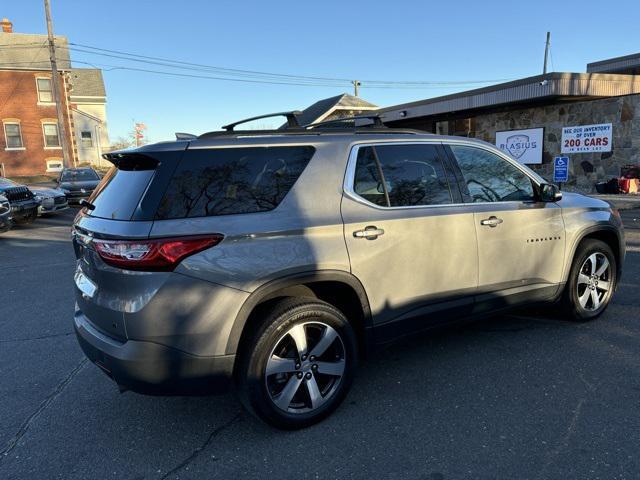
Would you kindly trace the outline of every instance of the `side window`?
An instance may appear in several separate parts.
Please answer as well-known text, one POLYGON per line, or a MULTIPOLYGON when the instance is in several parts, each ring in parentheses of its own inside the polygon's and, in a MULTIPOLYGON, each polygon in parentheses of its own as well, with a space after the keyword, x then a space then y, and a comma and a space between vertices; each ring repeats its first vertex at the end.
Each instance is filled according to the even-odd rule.
POLYGON ((275 209, 284 198, 308 164, 315 151, 313 146, 293 146, 291 147, 266 147, 201 149, 189 150, 185 153, 168 186, 157 212, 156 219, 170 219, 261 212, 275 209))
POLYGON ((374 147, 366 147, 359 149, 354 182, 354 190, 356 194, 377 205, 394 207, 448 204, 452 203, 452 197, 444 168, 435 145, 381 145, 374 147))
POLYGON ((365 147, 358 150, 358 156, 356 166, 354 182, 354 190, 356 194, 372 203, 381 206, 388 206, 387 200, 380 176, 379 165, 376 159, 376 154, 373 147, 365 147))
POLYGON ((450 147, 457 161, 469 191, 471 202, 530 201, 534 199, 533 185, 531 179, 519 169, 502 158, 486 150, 469 146, 451 145, 450 147))

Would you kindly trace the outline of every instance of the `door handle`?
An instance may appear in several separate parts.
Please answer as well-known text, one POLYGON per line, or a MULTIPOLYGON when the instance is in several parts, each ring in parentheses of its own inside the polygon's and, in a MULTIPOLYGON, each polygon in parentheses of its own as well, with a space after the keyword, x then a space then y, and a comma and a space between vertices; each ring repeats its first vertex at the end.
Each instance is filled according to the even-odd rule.
POLYGON ((497 227, 499 224, 503 223, 503 220, 495 216, 491 216, 487 219, 485 219, 481 220, 480 224, 484 226, 489 226, 493 228, 497 227))
POLYGON ((353 232, 353 236, 357 238, 365 238, 368 240, 375 240, 379 236, 384 234, 386 232, 382 229, 378 228, 375 226, 368 226, 362 230, 358 230, 353 232))

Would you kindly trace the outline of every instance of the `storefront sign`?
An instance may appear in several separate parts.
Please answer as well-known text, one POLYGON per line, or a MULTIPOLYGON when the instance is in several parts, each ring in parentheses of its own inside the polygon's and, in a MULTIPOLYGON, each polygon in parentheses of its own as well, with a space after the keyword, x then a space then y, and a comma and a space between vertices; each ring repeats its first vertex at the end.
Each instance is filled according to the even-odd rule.
POLYGON ((611 151, 612 141, 612 123, 600 124, 568 127, 564 127, 562 133, 562 138, 561 153, 578 153, 601 152, 607 152, 611 151))
POLYGON ((503 131, 496 132, 496 146, 505 152, 509 154, 521 164, 538 164, 542 163, 543 144, 543 128, 534 128, 534 129, 503 131))

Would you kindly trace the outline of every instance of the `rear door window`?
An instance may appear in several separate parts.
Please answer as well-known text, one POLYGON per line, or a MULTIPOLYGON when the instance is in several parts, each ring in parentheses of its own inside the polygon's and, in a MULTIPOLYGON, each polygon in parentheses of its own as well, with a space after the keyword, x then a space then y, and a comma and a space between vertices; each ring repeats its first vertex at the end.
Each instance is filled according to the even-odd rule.
POLYGON ((315 149, 310 146, 283 146, 279 147, 260 147, 201 149, 187 150, 173 176, 161 201, 156 215, 156 219, 172 219, 260 212, 271 210, 277 207, 292 187, 313 156, 315 149))
POLYGON ((412 145, 383 145, 359 148, 354 183, 354 192, 375 205, 395 207, 452 204, 452 196, 446 172, 436 145, 412 145))

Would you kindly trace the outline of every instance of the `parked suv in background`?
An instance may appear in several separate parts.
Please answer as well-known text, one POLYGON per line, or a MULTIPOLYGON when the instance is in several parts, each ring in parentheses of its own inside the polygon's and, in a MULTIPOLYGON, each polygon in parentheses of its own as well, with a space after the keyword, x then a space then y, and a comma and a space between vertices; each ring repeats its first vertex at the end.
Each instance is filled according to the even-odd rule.
POLYGON ((328 125, 297 127, 290 117, 288 129, 266 132, 225 130, 105 155, 114 165, 75 222, 73 240, 77 257, 75 329, 85 354, 124 389, 157 394, 214 391, 235 385, 245 407, 266 421, 281 428, 300 428, 318 421, 334 410, 347 393, 359 358, 373 348, 422 330, 534 302, 559 302, 569 319, 585 322, 603 313, 614 292, 624 258, 623 228, 618 213, 605 202, 559 190, 491 145, 480 141, 383 128, 328 125))
POLYGON ((61 172, 58 178, 58 187, 65 195, 69 204, 79 204, 81 200, 89 198, 101 180, 96 171, 91 168, 64 168, 61 172))
POLYGON ((11 206, 11 215, 14 223, 31 223, 38 217, 38 208, 40 204, 28 187, 17 183, 5 178, 0 178, 0 195, 4 196, 9 202, 11 206))

